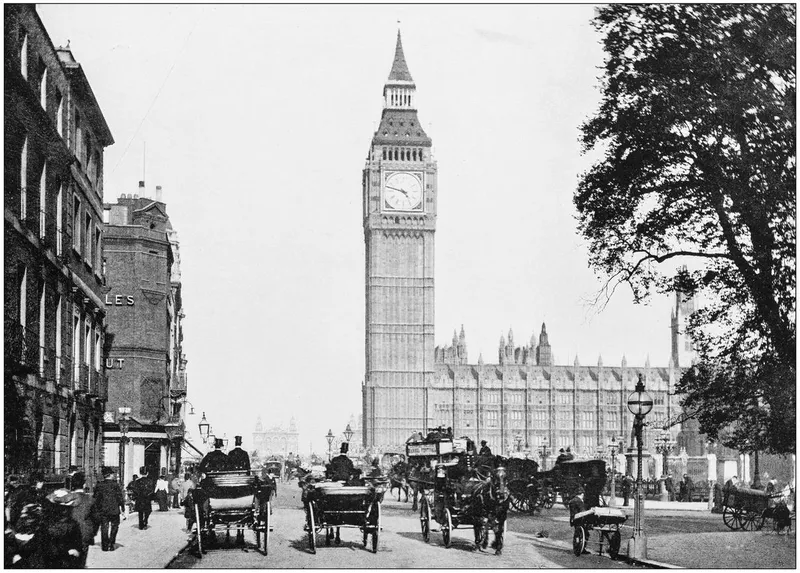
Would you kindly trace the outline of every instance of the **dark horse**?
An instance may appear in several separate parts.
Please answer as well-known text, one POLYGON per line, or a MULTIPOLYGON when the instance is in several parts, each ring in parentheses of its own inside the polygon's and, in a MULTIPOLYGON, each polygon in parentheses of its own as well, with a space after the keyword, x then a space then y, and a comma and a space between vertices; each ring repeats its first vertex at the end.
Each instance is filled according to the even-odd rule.
POLYGON ((390 481, 389 490, 390 496, 395 488, 398 490, 398 503, 400 500, 401 492, 405 494, 405 501, 409 502, 409 492, 410 486, 408 480, 408 465, 402 461, 395 464, 391 469, 388 476, 390 481))
POLYGON ((491 546, 495 549, 495 555, 502 555, 503 542, 506 522, 510 501, 509 491, 507 486, 506 471, 502 464, 491 470, 488 479, 481 481, 473 490, 463 511, 472 517, 476 549, 484 550, 488 547, 489 530, 494 532, 494 540, 491 546))

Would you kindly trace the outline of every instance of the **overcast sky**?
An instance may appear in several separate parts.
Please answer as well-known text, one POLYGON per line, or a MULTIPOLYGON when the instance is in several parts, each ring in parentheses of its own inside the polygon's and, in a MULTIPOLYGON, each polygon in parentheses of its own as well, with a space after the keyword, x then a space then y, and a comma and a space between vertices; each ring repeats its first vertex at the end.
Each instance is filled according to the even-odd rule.
MULTIPOLYGON (((587 247, 577 234, 572 198, 578 177, 594 158, 580 156, 578 127, 597 108, 603 54, 590 5, 461 6, 391 5, 38 5, 38 10, 55 46, 70 42, 74 56, 83 67, 116 141, 105 153, 105 202, 136 191, 143 174, 150 194, 160 184, 170 217, 180 237, 190 402, 207 415, 218 434, 243 434, 248 448, 257 415, 268 425, 284 424, 295 415, 301 435, 301 451, 324 451, 326 430, 342 431, 350 414, 360 414, 364 359, 364 247, 361 214, 361 172, 382 108, 382 90, 393 61, 399 19, 407 63, 417 86, 419 119, 432 139, 439 172, 435 272, 437 345, 449 344, 454 330, 464 324, 470 361, 496 362, 499 339, 512 327, 517 346, 527 343, 545 321, 557 364, 595 365, 601 354, 606 366, 619 365, 624 354, 630 365, 666 366, 669 356, 670 300, 656 297, 649 306, 634 305, 629 291, 620 289, 602 313, 588 304, 602 284, 587 265, 587 247)), ((197 419, 186 419, 195 432, 197 419)))

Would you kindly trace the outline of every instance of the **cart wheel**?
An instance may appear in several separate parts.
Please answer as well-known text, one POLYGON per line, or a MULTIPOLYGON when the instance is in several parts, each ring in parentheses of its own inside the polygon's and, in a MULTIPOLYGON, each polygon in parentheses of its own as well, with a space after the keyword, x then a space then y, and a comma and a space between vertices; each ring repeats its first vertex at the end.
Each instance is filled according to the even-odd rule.
POLYGON ((199 558, 202 558, 203 553, 202 544, 202 529, 201 525, 199 512, 199 508, 197 504, 195 504, 195 529, 197 542, 198 554, 199 558))
POLYGON ((573 551, 576 556, 580 556, 585 549, 586 543, 586 538, 584 529, 580 526, 574 528, 573 541, 573 551))
POLYGON ((621 533, 617 530, 610 533, 608 537, 608 551, 609 555, 612 560, 617 558, 619 554, 620 550, 621 542, 621 533))
POLYGON ((379 534, 380 526, 380 505, 375 503, 375 508, 374 529, 372 533, 372 549, 373 553, 377 553, 378 547, 379 534))
POLYGON ((315 531, 315 524, 313 506, 310 502, 307 506, 307 521, 308 531, 309 545, 312 553, 315 554, 316 552, 315 531))
POLYGON ((420 504, 420 522, 423 539, 426 543, 429 542, 430 532, 430 520, 431 522, 430 509, 428 503, 427 497, 422 497, 420 504))
POLYGON ((723 512, 723 520, 724 524, 732 530, 737 530, 741 528, 740 516, 739 511, 731 507, 725 506, 723 512))
POLYGON ((451 539, 452 521, 450 511, 448 508, 445 508, 445 523, 442 524, 442 530, 444 545, 447 548, 449 548, 451 544, 451 539))
POLYGON ((756 514, 752 512, 745 511, 741 513, 740 518, 741 528, 746 531, 752 531, 756 530, 756 514))

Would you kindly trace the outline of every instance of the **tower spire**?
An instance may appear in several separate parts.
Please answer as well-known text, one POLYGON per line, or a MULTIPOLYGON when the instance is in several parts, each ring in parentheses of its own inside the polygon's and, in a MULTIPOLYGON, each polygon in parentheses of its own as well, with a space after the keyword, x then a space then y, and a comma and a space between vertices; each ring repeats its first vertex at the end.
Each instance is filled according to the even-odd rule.
POLYGON ((401 38, 401 33, 399 27, 399 20, 395 55, 391 71, 388 80, 390 82, 395 82, 399 81, 406 82, 413 82, 413 80, 408 69, 403 50, 401 38))

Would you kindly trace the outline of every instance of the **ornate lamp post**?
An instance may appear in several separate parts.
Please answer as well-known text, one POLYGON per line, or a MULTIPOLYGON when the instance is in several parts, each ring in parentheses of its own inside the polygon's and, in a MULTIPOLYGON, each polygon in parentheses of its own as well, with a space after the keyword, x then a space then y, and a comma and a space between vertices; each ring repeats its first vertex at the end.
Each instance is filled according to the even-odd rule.
POLYGON ((608 444, 607 448, 611 458, 611 477, 610 494, 609 507, 616 507, 616 494, 615 490, 616 474, 615 465, 617 449, 619 444, 617 442, 615 436, 612 436, 611 440, 608 444))
POLYGON ((523 438, 521 434, 517 434, 515 437, 516 447, 516 451, 521 453, 522 449, 523 438))
POLYGON ((344 432, 345 441, 349 444, 354 432, 351 428, 350 424, 348 423, 344 432))
POLYGON ((549 454, 548 445, 549 447, 549 441, 547 437, 544 437, 538 449, 538 453, 542 460, 542 471, 546 471, 546 461, 549 454))
POLYGON ((647 539, 643 529, 644 494, 642 486, 642 430, 645 416, 652 410, 653 404, 652 398, 645 390, 642 376, 640 373, 633 393, 628 396, 627 407, 634 416, 634 428, 637 441, 637 470, 636 491, 634 511, 634 525, 633 538, 629 541, 628 556, 637 559, 647 559, 647 539))
POLYGON ((129 416, 131 412, 131 407, 118 407, 118 414, 119 412, 118 422, 120 434, 119 451, 119 479, 124 488, 125 480, 125 451, 127 439, 127 434, 130 427, 130 421, 129 416))
POLYGON ((210 425, 206 418, 205 412, 203 412, 201 420, 198 425, 199 430, 203 443, 207 443, 210 433, 210 425))
POLYGON ((332 432, 330 428, 329 430, 326 436, 325 435, 328 445, 328 457, 329 461, 331 460, 332 456, 332 444, 335 437, 332 432))
POLYGON ((666 480, 668 476, 668 456, 676 442, 671 440, 671 433, 665 428, 660 435, 655 440, 656 451, 662 455, 661 497, 661 501, 669 501, 669 493, 666 487, 666 480))

